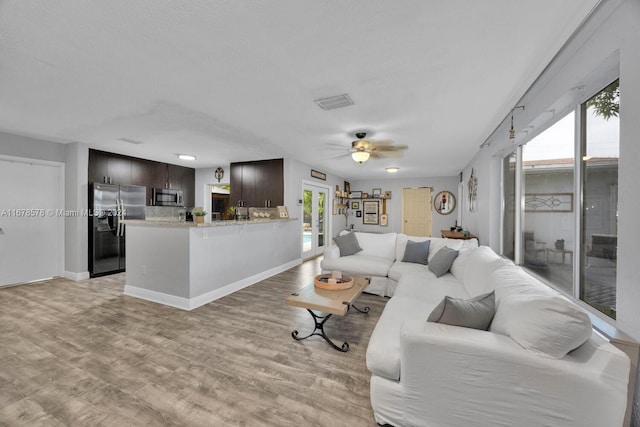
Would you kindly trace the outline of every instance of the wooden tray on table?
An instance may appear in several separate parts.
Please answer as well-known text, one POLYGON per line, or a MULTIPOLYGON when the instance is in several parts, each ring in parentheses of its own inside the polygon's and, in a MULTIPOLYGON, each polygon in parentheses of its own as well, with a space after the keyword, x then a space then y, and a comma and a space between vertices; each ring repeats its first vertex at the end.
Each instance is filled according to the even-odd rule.
POLYGON ((329 279, 331 278, 331 274, 323 274, 317 275, 314 279, 314 285, 319 288, 329 290, 341 290, 350 289, 354 284, 354 280, 352 276, 343 275, 341 279, 336 279, 338 283, 329 283, 329 279))

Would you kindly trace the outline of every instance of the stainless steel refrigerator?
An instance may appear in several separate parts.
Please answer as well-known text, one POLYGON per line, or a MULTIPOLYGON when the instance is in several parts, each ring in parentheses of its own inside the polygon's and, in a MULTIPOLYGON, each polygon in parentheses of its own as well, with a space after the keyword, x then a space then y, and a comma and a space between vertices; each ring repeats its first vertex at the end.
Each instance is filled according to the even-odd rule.
POLYGON ((91 211, 91 216, 89 222, 89 269, 91 277, 125 271, 125 225, 120 222, 124 219, 145 219, 146 188, 142 186, 91 183, 89 194, 89 204, 91 211))

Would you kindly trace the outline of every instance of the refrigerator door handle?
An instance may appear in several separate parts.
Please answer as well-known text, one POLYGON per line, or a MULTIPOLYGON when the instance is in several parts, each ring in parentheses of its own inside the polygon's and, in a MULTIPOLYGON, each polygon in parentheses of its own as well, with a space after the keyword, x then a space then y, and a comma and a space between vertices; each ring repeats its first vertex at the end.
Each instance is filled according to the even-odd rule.
POLYGON ((120 206, 120 201, 117 197, 116 200, 116 211, 114 216, 117 220, 116 232, 116 236, 120 236, 121 234, 121 229, 122 225, 120 222, 121 217, 120 216, 121 209, 120 206))
MULTIPOLYGON (((120 217, 120 220, 124 220, 125 219, 124 204, 124 200, 122 199, 120 199, 120 205, 121 209, 119 213, 120 217)), ((124 236, 124 232, 125 224, 120 224, 120 236, 124 236)))

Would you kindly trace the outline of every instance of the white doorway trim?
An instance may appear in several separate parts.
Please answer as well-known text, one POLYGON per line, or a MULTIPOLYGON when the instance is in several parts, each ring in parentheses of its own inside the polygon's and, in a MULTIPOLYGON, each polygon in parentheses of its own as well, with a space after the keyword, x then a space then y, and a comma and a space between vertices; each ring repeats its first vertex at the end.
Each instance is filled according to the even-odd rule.
MULTIPOLYGON (((329 247, 333 235, 332 230, 333 217, 331 209, 332 197, 331 187, 329 185, 303 179, 302 182, 302 190, 298 198, 304 200, 304 194, 305 186, 312 186, 327 191, 327 197, 325 201, 326 205, 325 210, 326 223, 324 233, 325 233, 324 242, 324 247, 329 247)), ((300 212, 301 226, 304 221, 304 202, 300 207, 300 212)), ((302 226, 301 228, 301 239, 302 241, 302 226)))
MULTIPOLYGON (((64 211, 66 207, 65 200, 65 164, 61 162, 50 161, 37 159, 18 157, 14 156, 0 155, 0 161, 6 161, 16 163, 20 163, 28 165, 37 165, 48 166, 58 168, 57 197, 57 204, 56 208, 64 211)), ((58 234, 57 251, 57 272, 56 276, 61 277, 65 277, 65 216, 59 212, 55 212, 51 213, 45 212, 45 215, 52 215, 56 217, 56 225, 58 234)), ((48 207, 42 206, 42 209, 48 209, 48 207)), ((38 278, 41 280, 46 278, 38 278)))

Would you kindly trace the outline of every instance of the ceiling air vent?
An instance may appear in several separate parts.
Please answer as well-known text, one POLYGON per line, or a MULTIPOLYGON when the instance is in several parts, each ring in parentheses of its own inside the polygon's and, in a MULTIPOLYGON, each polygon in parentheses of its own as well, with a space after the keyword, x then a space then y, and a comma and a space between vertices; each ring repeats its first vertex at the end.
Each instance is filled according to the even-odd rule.
POLYGON ((133 139, 124 137, 118 139, 121 141, 126 142, 132 144, 138 145, 143 144, 143 142, 138 140, 133 139))
POLYGON ((313 100, 321 108, 325 110, 331 110, 344 107, 351 105, 354 105, 354 103, 350 97, 346 94, 343 94, 335 96, 313 100))

